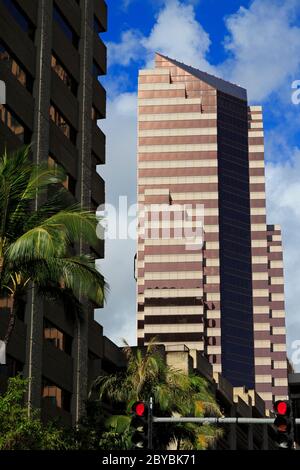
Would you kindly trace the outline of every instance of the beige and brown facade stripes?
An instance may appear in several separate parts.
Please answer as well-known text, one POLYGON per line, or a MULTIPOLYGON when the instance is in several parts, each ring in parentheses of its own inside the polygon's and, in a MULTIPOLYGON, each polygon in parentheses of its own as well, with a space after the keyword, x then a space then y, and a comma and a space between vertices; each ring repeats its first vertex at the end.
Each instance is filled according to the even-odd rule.
MULTIPOLYGON (((147 344, 153 336, 158 342, 168 345, 183 343, 190 348, 202 351, 212 364, 215 372, 222 372, 222 314, 224 293, 221 286, 223 255, 220 234, 224 224, 222 210, 226 213, 226 202, 219 200, 225 194, 228 201, 240 198, 241 204, 230 212, 240 221, 240 229, 249 233, 249 258, 250 274, 241 273, 241 284, 251 285, 251 338, 254 357, 248 360, 253 363, 256 388, 270 408, 273 397, 287 396, 287 376, 285 340, 284 287, 280 228, 267 226, 266 215, 264 161, 264 136, 262 110, 259 106, 247 107, 247 99, 240 88, 204 74, 157 54, 154 70, 140 70, 138 90, 138 177, 139 233, 136 264, 137 292, 137 336, 139 345, 147 344), (184 205, 203 205, 203 244, 194 245, 192 251, 183 236, 176 239, 177 221, 173 206, 184 205), (221 159, 226 168, 232 164, 234 187, 230 188, 223 180, 221 159), (174 215, 162 223, 157 205, 163 205, 174 215), (151 221, 146 220, 145 209, 151 212, 151 221), (164 230, 168 230, 168 238, 163 238, 164 230), (151 236, 151 230, 156 230, 156 238, 151 236), (240 176, 236 175, 237 168, 241 168, 240 176), (242 214, 244 206, 248 216, 242 214)), ((242 287, 232 286, 240 291, 241 303, 245 302, 248 294, 242 287)), ((197 228, 198 220, 193 213, 189 220, 191 230, 197 228)), ((241 304, 232 302, 231 309, 237 319, 241 304)), ((232 254, 232 262, 237 264, 244 254, 232 254)), ((238 353, 233 350, 232 354, 238 359, 238 353)))

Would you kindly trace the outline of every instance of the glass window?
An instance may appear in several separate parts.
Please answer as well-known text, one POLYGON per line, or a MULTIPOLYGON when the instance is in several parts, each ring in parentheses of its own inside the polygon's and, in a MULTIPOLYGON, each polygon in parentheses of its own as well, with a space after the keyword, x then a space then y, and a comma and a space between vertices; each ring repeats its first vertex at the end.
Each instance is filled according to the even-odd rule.
POLYGON ((71 393, 64 390, 53 383, 46 379, 43 379, 42 392, 42 397, 50 399, 53 405, 66 411, 70 412, 71 406, 71 393))
POLYGON ((66 19, 65 19, 63 15, 57 7, 55 4, 53 10, 53 15, 54 19, 59 25, 62 30, 69 40, 71 41, 75 48, 78 48, 79 43, 79 39, 77 35, 66 19))
POLYGON ((22 143, 26 143, 25 136, 25 129, 18 119, 6 106, 2 105, 0 105, 0 119, 17 137, 22 143))
MULTIPOLYGON (((66 174, 66 178, 64 182, 62 183, 65 188, 68 189, 75 197, 76 187, 76 181, 72 176, 67 173, 66 174)), ((60 165, 56 160, 56 159, 49 155, 48 158, 48 164, 50 168, 58 168, 59 164, 60 165)))
POLYGON ((13 0, 3 0, 3 2, 11 15, 25 33, 27 33, 30 38, 30 39, 34 40, 34 36, 35 30, 34 26, 27 16, 21 9, 17 3, 13 0))
POLYGON ((49 112, 51 120, 56 124, 67 138, 73 143, 76 144, 76 132, 74 129, 67 121, 58 110, 55 106, 51 104, 49 112))
POLYGON ((70 355, 71 355, 72 351, 72 338, 68 335, 59 329, 47 319, 44 319, 44 339, 50 342, 58 349, 70 355))
POLYGON ((73 78, 66 70, 57 57, 53 54, 52 53, 51 60, 51 66, 58 76, 65 84, 76 97, 77 94, 77 84, 75 80, 73 78))

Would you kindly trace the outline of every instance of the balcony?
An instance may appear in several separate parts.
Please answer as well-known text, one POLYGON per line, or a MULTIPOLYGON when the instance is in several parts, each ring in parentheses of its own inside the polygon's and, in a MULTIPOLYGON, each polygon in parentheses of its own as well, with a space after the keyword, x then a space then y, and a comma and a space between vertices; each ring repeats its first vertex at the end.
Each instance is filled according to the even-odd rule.
POLYGON ((13 134, 7 126, 0 121, 0 133, 1 137, 0 142, 0 153, 2 154, 5 150, 6 149, 9 151, 14 151, 20 148, 21 142, 16 135, 13 134))
POLYGON ((20 7, 26 14, 32 23, 35 25, 37 24, 38 8, 38 0, 16 0, 16 3, 18 3, 20 7))
POLYGON ((103 356, 103 327, 97 322, 93 320, 91 320, 90 322, 89 320, 88 335, 88 340, 89 350, 94 354, 100 358, 104 357, 103 356))
POLYGON ((6 83, 7 103, 9 103, 9 107, 18 117, 25 125, 28 129, 33 130, 34 112, 34 101, 32 96, 29 92, 17 79, 12 73, 5 63, 0 61, 0 78, 6 83))
POLYGON ((102 360, 100 359, 89 359, 88 366, 88 379, 90 386, 95 380, 95 379, 101 375, 102 375, 102 360))
POLYGON ((56 55, 60 60, 66 67, 77 82, 79 83, 80 79, 80 60, 79 53, 68 39, 57 23, 54 20, 53 25, 53 49, 56 55))
POLYGON ((102 27, 103 32, 107 31, 107 6, 104 0, 94 0, 94 13, 102 27))
POLYGON ((10 15, 6 8, 1 6, 0 25, 1 37, 4 37, 9 45, 11 50, 16 56, 19 60, 26 68, 32 76, 35 76, 35 62, 36 50, 34 45, 27 35, 20 27, 17 23, 10 15))
POLYGON ((71 413, 59 408, 54 404, 53 403, 50 397, 43 397, 42 400, 41 412, 42 420, 45 422, 50 421, 48 420, 54 421, 58 421, 62 425, 66 427, 70 427, 72 424, 72 417, 71 413))
POLYGON ((99 81, 94 76, 93 81, 93 103, 95 107, 96 107, 100 114, 103 119, 106 117, 106 91, 99 81))
POLYGON ((58 162, 62 164, 67 172, 73 177, 77 180, 77 173, 78 151, 72 143, 55 124, 55 123, 50 120, 50 151, 52 155, 54 155, 58 162))
POLYGON ((94 32, 94 59, 100 68, 103 75, 105 75, 107 70, 107 54, 106 47, 98 35, 94 32))
POLYGON ((104 336, 103 338, 104 342, 104 349, 103 360, 106 361, 112 362, 115 366, 120 367, 125 367, 126 363, 126 358, 124 354, 120 348, 116 345, 108 338, 104 336))
POLYGON ((92 133, 92 151, 96 158, 97 162, 97 164, 105 164, 105 151, 106 139, 105 135, 98 126, 94 123, 91 125, 93 126, 92 133))
POLYGON ((48 301, 43 301, 43 308, 44 316, 53 323, 59 328, 72 337, 74 336, 74 324, 75 322, 74 313, 69 311, 71 309, 65 309, 61 303, 56 302, 55 304, 47 302, 48 301))
POLYGON ((73 0, 56 0, 56 2, 57 6, 64 16, 69 24, 77 35, 80 36, 81 28, 81 13, 80 6, 73 0))
POLYGON ((79 116, 78 102, 74 96, 64 83, 52 69, 51 78, 51 100, 61 112, 64 116, 74 128, 76 130, 78 130, 78 114, 79 116))
POLYGON ((73 358, 69 355, 55 347, 53 344, 46 340, 43 340, 43 375, 56 384, 61 388, 69 392, 72 392, 73 386, 73 358), (57 367, 57 364, 60 364, 60 367, 57 367))
MULTIPOLYGON (((14 329, 9 343, 7 349, 7 353, 12 356, 19 361, 23 361, 26 356, 26 339, 27 329, 26 324, 21 321, 17 318, 16 320, 14 329)), ((8 322, 8 310, 5 308, 0 308, 0 338, 2 338, 5 334, 8 322)))
POLYGON ((92 174, 92 183, 91 196, 93 201, 98 205, 103 204, 105 201, 105 183, 101 176, 95 171, 92 174))

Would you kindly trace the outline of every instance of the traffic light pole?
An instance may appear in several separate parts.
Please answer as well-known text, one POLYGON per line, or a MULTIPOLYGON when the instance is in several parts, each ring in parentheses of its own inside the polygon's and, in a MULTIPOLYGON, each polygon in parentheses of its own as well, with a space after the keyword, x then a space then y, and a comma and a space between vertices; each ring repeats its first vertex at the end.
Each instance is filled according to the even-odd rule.
MULTIPOLYGON (((212 424, 274 424, 274 418, 253 418, 231 417, 226 418, 220 417, 183 417, 185 418, 179 417, 152 417, 152 422, 157 423, 185 423, 212 424)), ((295 420, 295 424, 300 424, 300 418, 295 420)))
POLYGON ((151 396, 149 403, 148 422, 148 446, 149 450, 153 450, 153 399, 151 396))

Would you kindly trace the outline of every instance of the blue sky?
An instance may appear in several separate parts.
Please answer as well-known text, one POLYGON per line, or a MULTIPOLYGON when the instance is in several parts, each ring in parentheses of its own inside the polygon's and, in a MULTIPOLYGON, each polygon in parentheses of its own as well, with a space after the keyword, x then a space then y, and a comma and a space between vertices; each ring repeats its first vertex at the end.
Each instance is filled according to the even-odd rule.
MULTIPOLYGON (((107 165, 99 170, 106 180, 108 202, 118 206, 118 195, 126 195, 130 205, 136 202, 136 94, 138 69, 151 67, 155 50, 231 81, 247 88, 250 104, 263 104, 265 132, 268 223, 282 224, 285 256, 286 297, 288 336, 290 354, 293 341, 300 340, 300 315, 297 296, 300 283, 300 257, 298 248, 300 228, 300 108, 292 102, 292 82, 300 79, 300 0, 107 0, 109 12, 109 30, 102 36, 108 48, 109 74, 101 80, 108 92, 107 120, 99 123, 107 136, 107 165)), ((123 337, 133 344, 135 340, 135 283, 133 277, 133 259, 135 251, 135 242, 131 240, 108 240, 106 244, 106 259, 100 265, 110 285, 111 291, 106 307, 97 314, 97 318, 104 326, 105 334, 120 344, 123 337)))

